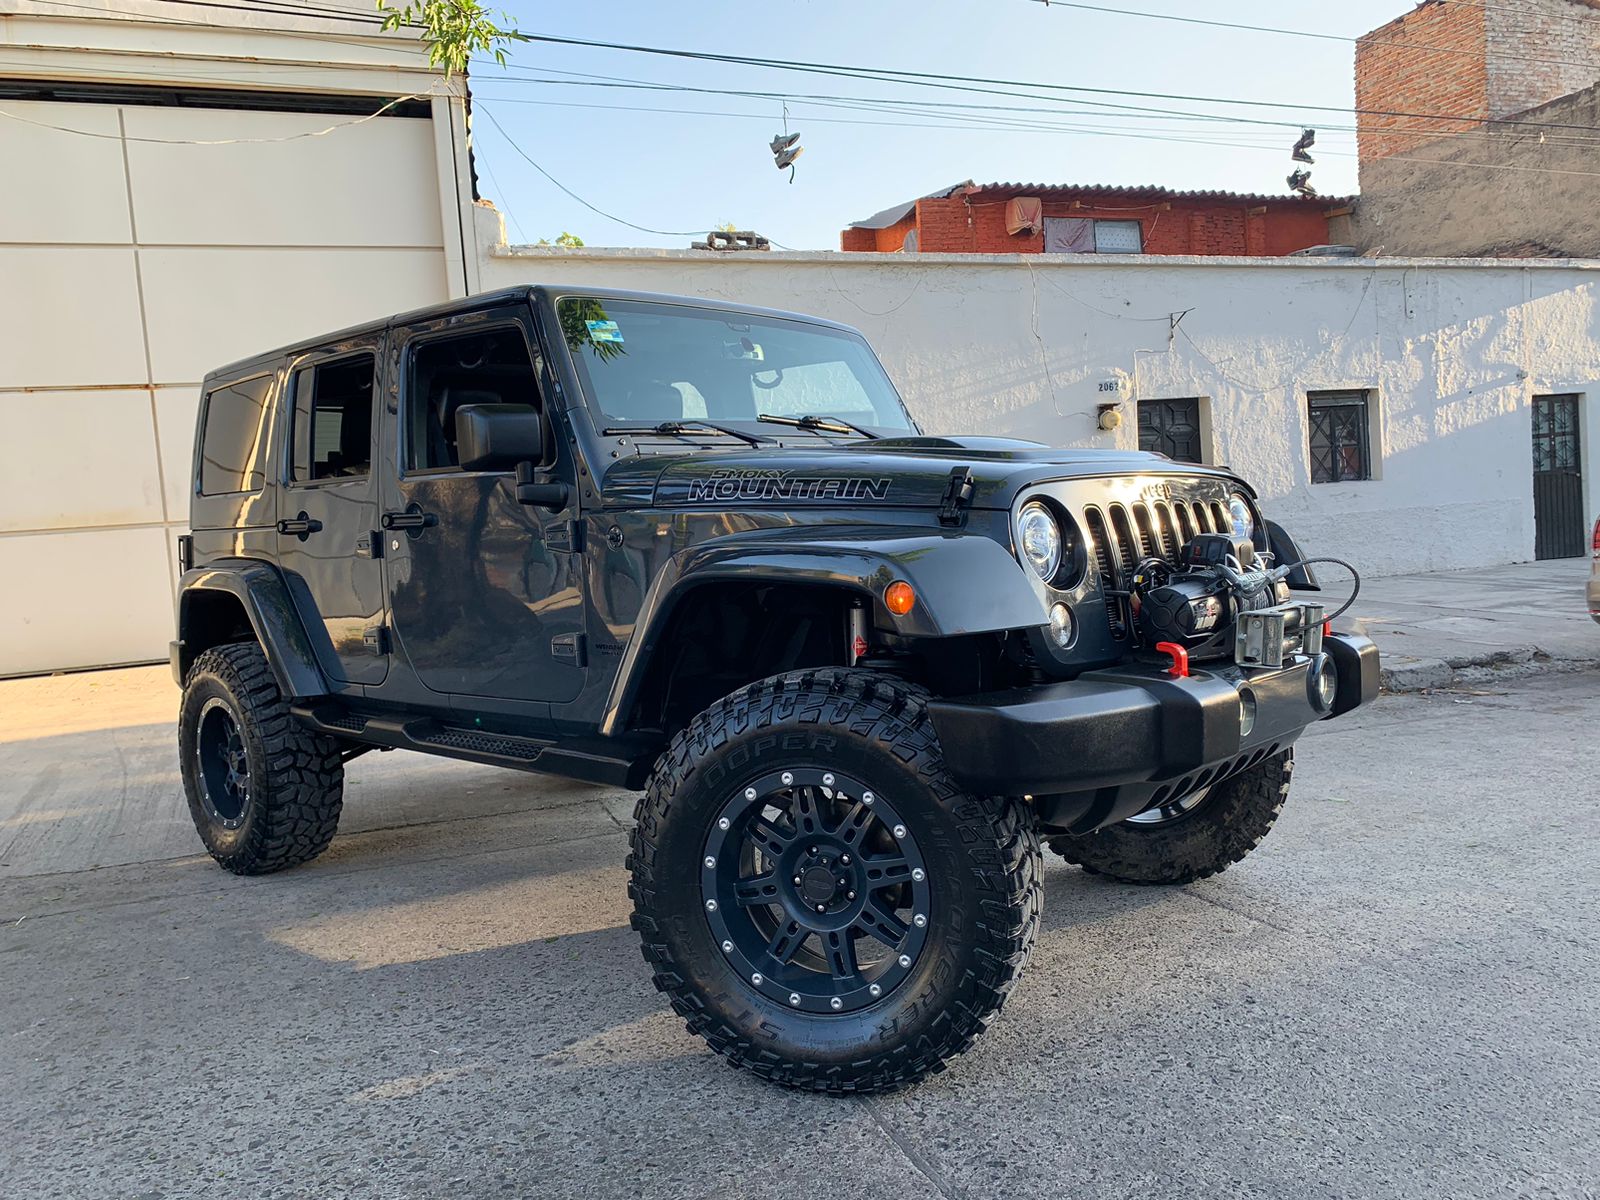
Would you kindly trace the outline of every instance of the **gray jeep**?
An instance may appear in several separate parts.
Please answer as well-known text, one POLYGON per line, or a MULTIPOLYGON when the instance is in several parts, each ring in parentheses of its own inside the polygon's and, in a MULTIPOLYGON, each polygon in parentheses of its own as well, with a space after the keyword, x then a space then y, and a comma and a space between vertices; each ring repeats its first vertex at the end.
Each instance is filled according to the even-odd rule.
POLYGON ((171 667, 183 690, 179 753, 189 805, 205 847, 230 872, 267 873, 315 859, 337 829, 346 763, 371 750, 406 749, 642 791, 628 863, 634 922, 658 989, 715 1051, 774 1082, 835 1093, 897 1088, 939 1068, 982 1032, 1018 976, 1039 928, 1042 838, 1069 861, 1122 882, 1183 884, 1225 869, 1261 842, 1285 802, 1295 741, 1310 723, 1348 712, 1377 694, 1378 656, 1367 640, 1331 631, 1310 563, 1233 473, 1144 453, 1056 449, 998 437, 922 435, 861 335, 828 321, 695 299, 525 286, 401 315, 256 356, 213 372, 205 381, 171 667))

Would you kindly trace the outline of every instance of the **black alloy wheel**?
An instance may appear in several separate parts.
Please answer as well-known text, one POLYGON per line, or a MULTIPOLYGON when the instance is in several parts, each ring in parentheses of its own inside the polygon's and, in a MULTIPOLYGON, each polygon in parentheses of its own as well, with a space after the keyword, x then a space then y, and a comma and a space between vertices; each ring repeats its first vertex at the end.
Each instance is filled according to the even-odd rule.
POLYGON ((199 716, 195 740, 196 771, 201 805, 207 816, 226 829, 237 829, 241 823, 250 799, 250 771, 247 751, 237 717, 225 699, 215 695, 206 701, 199 716))
POLYGON ((834 668, 792 672, 748 685, 697 715, 660 756, 638 807, 628 862, 633 918, 655 984, 689 1028, 729 1062, 781 1085, 837 1094, 891 1091, 941 1069, 987 1028, 1019 975, 1038 931, 1043 868, 1032 814, 1017 798, 970 795, 947 769, 921 687, 867 670, 834 668))
POLYGON ((799 766, 755 779, 725 802, 706 838, 702 892, 705 913, 715 939, 734 968, 753 988, 797 1010, 819 1014, 852 1013, 894 991, 914 970, 926 943, 932 891, 928 868, 912 834, 891 803, 854 778, 833 772, 799 766))

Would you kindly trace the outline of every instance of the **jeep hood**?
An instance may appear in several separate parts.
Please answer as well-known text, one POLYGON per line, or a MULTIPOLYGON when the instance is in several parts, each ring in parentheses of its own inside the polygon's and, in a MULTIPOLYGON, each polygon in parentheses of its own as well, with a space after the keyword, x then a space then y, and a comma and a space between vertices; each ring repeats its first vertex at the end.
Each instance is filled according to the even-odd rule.
POLYGON ((1020 489, 1043 481, 1102 476, 1152 475, 1200 475, 1236 479, 1224 469, 1174 462, 1161 455, 1137 451, 1051 448, 1033 442, 985 436, 921 436, 832 444, 819 439, 815 445, 697 449, 683 453, 641 454, 610 464, 601 485, 606 507, 718 507, 723 509, 870 505, 897 508, 938 507, 954 470, 969 469, 974 483, 970 508, 1008 510, 1020 489))

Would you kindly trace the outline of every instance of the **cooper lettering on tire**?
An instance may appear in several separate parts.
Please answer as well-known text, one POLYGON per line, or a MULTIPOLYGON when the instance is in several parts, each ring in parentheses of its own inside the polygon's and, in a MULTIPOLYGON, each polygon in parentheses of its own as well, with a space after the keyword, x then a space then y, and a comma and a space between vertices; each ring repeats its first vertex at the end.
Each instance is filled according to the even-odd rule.
POLYGON ((864 672, 839 669, 789 674, 755 684, 719 702, 693 720, 662 757, 638 809, 630 863, 635 924, 657 985, 692 1030, 735 1064, 790 1086, 833 1092, 891 1090, 939 1069, 981 1032, 1017 978, 1038 929, 1041 860, 1030 817, 1011 799, 968 796, 949 777, 918 688, 864 672))

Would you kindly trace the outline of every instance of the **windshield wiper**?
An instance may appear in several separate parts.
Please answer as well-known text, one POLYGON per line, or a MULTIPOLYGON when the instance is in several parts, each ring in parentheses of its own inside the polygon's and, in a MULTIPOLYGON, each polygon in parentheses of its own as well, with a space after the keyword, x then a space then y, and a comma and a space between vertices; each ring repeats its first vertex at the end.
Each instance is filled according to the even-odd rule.
POLYGON ((736 438, 754 446, 768 443, 771 439, 713 422, 697 420, 688 422, 670 420, 651 425, 641 425, 608 427, 602 430, 604 437, 645 432, 666 435, 684 436, 698 432, 715 432, 736 438))
POLYGON ((854 433, 866 438, 875 440, 880 436, 867 429, 836 417, 808 414, 798 417, 790 417, 763 413, 756 416, 757 422, 777 424, 812 431, 839 433, 854 433))

